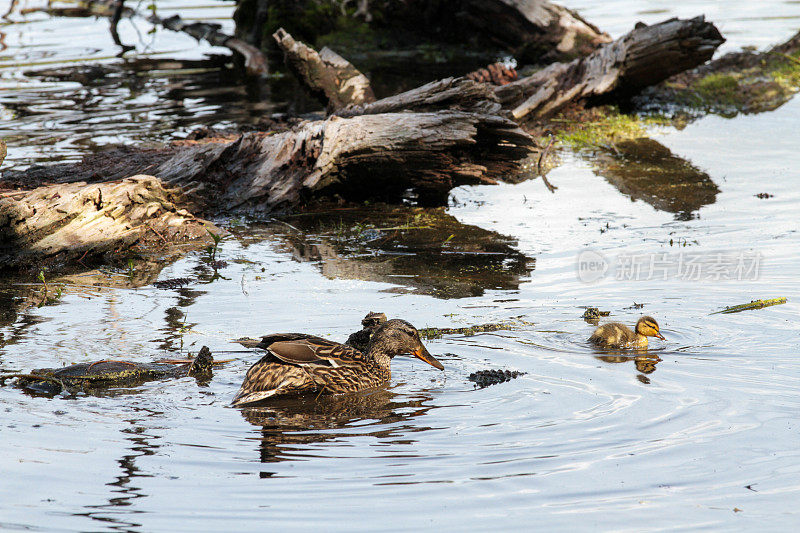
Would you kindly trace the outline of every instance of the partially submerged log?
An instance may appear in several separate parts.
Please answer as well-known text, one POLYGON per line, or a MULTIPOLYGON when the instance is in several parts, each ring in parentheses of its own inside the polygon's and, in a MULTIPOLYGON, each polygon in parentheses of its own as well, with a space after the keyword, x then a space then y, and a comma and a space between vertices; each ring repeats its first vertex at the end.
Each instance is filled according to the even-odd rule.
POLYGON ((330 111, 350 105, 366 104, 376 100, 368 79, 350 63, 326 46, 318 53, 312 48, 301 42, 296 41, 282 28, 272 35, 285 54, 287 63, 312 93, 325 103, 330 111))
POLYGON ((61 260, 73 259, 104 254, 125 249, 145 239, 167 244, 205 236, 208 228, 215 229, 213 225, 195 217, 179 206, 183 203, 178 192, 167 189, 158 179, 151 176, 135 176, 121 181, 90 185, 83 182, 40 187, 33 190, 8 192, 0 196, 0 267, 17 266, 36 259, 58 255, 61 260))
POLYGON ((403 113, 384 113, 343 118, 334 115, 326 120, 305 123, 299 128, 278 134, 246 133, 234 142, 203 144, 181 150, 157 167, 153 172, 167 183, 180 186, 194 195, 199 195, 210 208, 267 212, 294 206, 312 196, 340 195, 351 200, 378 199, 397 199, 412 188, 422 204, 443 204, 452 188, 465 184, 494 183, 511 175, 534 145, 534 140, 520 129, 515 122, 495 114, 452 110, 435 112, 403 113))
POLYGON ((515 119, 546 117, 571 102, 609 94, 613 91, 625 94, 632 94, 646 86, 653 85, 673 75, 703 63, 709 59, 724 40, 713 24, 705 22, 704 17, 700 16, 689 20, 673 19, 650 26, 640 24, 631 32, 611 43, 604 45, 589 56, 566 63, 556 63, 530 76, 496 89, 496 94, 504 106, 511 108, 515 119))

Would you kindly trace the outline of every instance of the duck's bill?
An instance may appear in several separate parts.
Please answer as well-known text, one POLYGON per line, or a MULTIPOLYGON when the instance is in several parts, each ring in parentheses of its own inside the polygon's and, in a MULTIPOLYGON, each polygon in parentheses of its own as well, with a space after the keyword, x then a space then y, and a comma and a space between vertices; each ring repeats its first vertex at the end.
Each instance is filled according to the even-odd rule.
POLYGON ((665 337, 664 337, 659 333, 661 332, 656 332, 656 337, 662 340, 666 340, 665 337))
POLYGON ((440 370, 445 370, 442 364, 430 354, 424 346, 419 346, 421 347, 411 352, 414 356, 431 365, 440 370))

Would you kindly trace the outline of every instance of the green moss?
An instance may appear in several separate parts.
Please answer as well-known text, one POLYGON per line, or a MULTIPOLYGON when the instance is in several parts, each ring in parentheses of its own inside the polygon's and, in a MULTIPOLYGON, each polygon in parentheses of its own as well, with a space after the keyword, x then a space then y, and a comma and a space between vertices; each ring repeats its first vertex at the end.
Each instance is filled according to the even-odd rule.
POLYGON ((772 64, 773 68, 771 73, 774 80, 783 88, 793 93, 800 90, 800 51, 796 54, 792 55, 784 55, 780 54, 776 60, 772 64))
POLYGON ((592 120, 570 120, 557 117, 551 122, 563 124, 564 128, 556 133, 558 140, 563 144, 575 150, 587 150, 612 145, 618 142, 647 136, 647 130, 652 127, 669 123, 665 118, 656 116, 648 117, 621 113, 614 107, 596 109, 592 120))
POLYGON ((695 92, 700 99, 707 101, 715 101, 723 105, 731 105, 738 106, 742 105, 742 92, 737 77, 732 74, 724 73, 715 73, 707 76, 698 81, 695 86, 695 92))
POLYGON ((732 116, 738 113, 759 112, 774 109, 781 105, 800 89, 800 57, 779 52, 768 52, 763 54, 757 66, 712 73, 692 82, 688 88, 674 87, 676 102, 687 107, 720 114, 724 116, 732 116))

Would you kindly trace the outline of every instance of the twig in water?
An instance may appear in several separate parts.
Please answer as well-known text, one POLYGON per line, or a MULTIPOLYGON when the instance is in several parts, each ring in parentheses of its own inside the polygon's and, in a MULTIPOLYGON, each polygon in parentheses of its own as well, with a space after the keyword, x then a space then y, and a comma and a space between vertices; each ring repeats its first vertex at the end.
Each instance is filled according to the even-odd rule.
POLYGON ((710 314, 726 314, 735 313, 747 310, 753 310, 760 309, 771 306, 783 304, 787 302, 787 298, 783 297, 764 300, 754 300, 749 303, 732 306, 710 314))

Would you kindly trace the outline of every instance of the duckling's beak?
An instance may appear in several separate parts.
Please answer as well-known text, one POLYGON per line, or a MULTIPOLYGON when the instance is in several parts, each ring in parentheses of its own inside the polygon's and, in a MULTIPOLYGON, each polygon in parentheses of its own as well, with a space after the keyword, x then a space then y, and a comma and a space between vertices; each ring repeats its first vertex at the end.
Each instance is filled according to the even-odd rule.
POLYGON ((425 347, 421 343, 418 348, 412 352, 414 356, 431 365, 440 370, 444 370, 443 365, 429 353, 425 347))
POLYGON ((656 337, 662 340, 667 340, 660 334, 661 333, 657 331, 655 334, 656 337))

